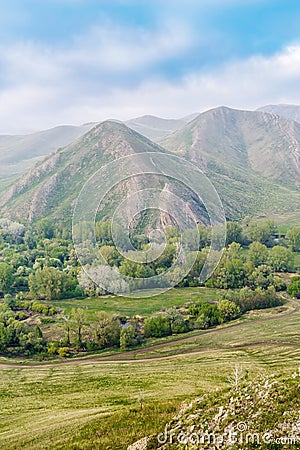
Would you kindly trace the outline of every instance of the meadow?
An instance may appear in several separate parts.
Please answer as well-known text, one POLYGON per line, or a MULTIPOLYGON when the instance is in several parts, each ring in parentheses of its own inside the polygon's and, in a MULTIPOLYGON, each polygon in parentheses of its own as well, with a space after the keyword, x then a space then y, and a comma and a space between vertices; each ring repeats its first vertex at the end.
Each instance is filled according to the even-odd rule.
POLYGON ((150 297, 145 299, 116 296, 93 297, 81 299, 53 300, 47 304, 64 310, 67 315, 72 308, 86 308, 87 320, 93 320, 95 312, 99 310, 126 316, 149 315, 164 308, 180 307, 185 303, 190 302, 213 301, 217 299, 220 294, 221 290, 197 287, 193 288, 175 288, 161 294, 152 296, 156 291, 148 291, 150 297))
POLYGON ((0 391, 1 401, 0 448, 7 449, 126 449, 129 444, 146 435, 160 432, 164 423, 174 415, 183 402, 208 392, 228 386, 230 375, 237 364, 254 377, 259 373, 277 373, 289 375, 299 366, 300 354, 299 322, 300 318, 299 301, 290 300, 282 307, 248 313, 244 318, 212 330, 199 331, 197 335, 184 336, 171 342, 166 339, 155 345, 108 356, 95 356, 58 363, 47 363, 13 364, 3 359, 1 365, 0 391))

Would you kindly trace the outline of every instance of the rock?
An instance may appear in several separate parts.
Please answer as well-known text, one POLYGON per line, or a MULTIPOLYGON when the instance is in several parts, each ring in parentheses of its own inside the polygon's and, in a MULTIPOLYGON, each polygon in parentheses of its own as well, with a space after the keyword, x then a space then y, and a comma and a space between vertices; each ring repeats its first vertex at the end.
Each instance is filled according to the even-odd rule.
POLYGON ((127 450, 147 450, 147 445, 149 440, 148 437, 144 437, 135 443, 127 447, 127 450))

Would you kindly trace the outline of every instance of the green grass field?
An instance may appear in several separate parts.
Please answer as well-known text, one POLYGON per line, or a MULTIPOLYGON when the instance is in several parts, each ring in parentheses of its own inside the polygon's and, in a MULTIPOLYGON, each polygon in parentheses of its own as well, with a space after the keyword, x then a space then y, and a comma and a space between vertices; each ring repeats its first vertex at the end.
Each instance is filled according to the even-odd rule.
POLYGON ((87 319, 92 321, 95 312, 100 310, 127 316, 144 315, 149 315, 164 308, 168 308, 180 306, 189 301, 212 301, 216 300, 220 292, 220 290, 195 287, 191 288, 172 289, 162 294, 144 299, 136 298, 130 298, 115 296, 110 296, 95 298, 88 298, 80 300, 76 299, 52 301, 50 304, 56 307, 64 309, 66 313, 70 312, 71 308, 75 308, 79 307, 87 309, 87 319))
MULTIPOLYGON (((162 431, 163 424, 170 419, 183 401, 226 386, 231 372, 237 364, 249 371, 250 376, 261 372, 289 374, 298 368, 300 359, 299 302, 289 301, 286 305, 270 310, 252 312, 241 320, 216 329, 200 332, 198 336, 183 336, 180 341, 162 342, 158 345, 104 358, 95 356, 88 359, 69 360, 65 363, 27 366, 1 364, 0 392, 1 398, 0 448, 7 449, 126 449, 127 445, 146 435, 162 431)), ((187 291, 183 290, 184 297, 188 297, 187 291)))

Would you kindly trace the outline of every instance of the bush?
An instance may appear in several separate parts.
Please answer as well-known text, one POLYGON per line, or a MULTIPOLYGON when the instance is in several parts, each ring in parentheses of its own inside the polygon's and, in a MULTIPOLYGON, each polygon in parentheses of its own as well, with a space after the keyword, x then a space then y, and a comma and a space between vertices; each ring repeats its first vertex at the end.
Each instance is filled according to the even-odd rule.
POLYGON ((221 314, 223 321, 226 322, 233 320, 239 317, 241 314, 240 308, 234 302, 224 299, 225 300, 221 300, 218 304, 218 308, 221 314))
POLYGON ((155 315, 154 315, 146 319, 144 323, 144 331, 145 337, 161 337, 171 335, 172 333, 170 321, 164 314, 160 313, 155 315))
POLYGON ((58 355, 61 357, 66 358, 64 357, 69 357, 71 355, 70 350, 70 348, 68 347, 60 347, 58 350, 58 355))

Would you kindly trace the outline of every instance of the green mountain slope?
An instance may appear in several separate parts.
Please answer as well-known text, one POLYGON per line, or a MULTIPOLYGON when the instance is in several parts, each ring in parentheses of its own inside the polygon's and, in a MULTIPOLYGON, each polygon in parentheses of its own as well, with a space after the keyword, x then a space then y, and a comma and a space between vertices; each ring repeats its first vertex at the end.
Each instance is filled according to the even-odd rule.
MULTIPOLYGON (((3 215, 19 220, 34 220, 47 216, 66 220, 71 218, 74 205, 81 188, 92 174, 106 163, 127 155, 149 152, 167 152, 181 156, 194 163, 204 171, 215 186, 223 202, 227 217, 236 218, 248 215, 270 215, 278 214, 287 216, 300 210, 300 194, 299 190, 300 176, 300 124, 267 113, 235 110, 221 107, 201 114, 182 128, 172 133, 160 141, 160 146, 121 123, 109 121, 98 125, 71 144, 51 154, 39 163, 3 194, 0 203, 0 208, 3 215)), ((158 187, 169 190, 188 203, 198 220, 207 220, 202 204, 186 189, 175 182, 167 183, 154 175, 148 184, 135 178, 125 181, 122 186, 117 186, 106 200, 106 204, 101 217, 107 217, 123 197, 145 187, 158 187)), ((170 223, 167 217, 161 218, 164 223, 170 223)), ((140 164, 146 164, 141 159, 140 164)))
MULTIPOLYGON (((82 187, 93 173, 105 164, 123 156, 139 153, 165 151, 157 145, 122 124, 114 122, 105 122, 95 127, 81 138, 68 146, 55 152, 39 163, 8 190, 2 197, 0 201, 0 206, 4 215, 20 220, 34 220, 42 217, 49 216, 70 220, 75 201, 82 187)), ((113 204, 118 202, 118 197, 122 190, 126 192, 134 192, 138 183, 135 179, 129 179, 122 187, 116 188, 110 199, 113 209, 113 204)))
POLYGON ((300 197, 299 193, 300 179, 300 125, 295 122, 266 113, 234 110, 226 107, 220 107, 201 114, 186 126, 160 141, 161 145, 169 151, 188 159, 198 165, 209 177, 214 184, 227 210, 227 215, 235 217, 246 213, 256 214, 284 213, 300 208, 300 197))

